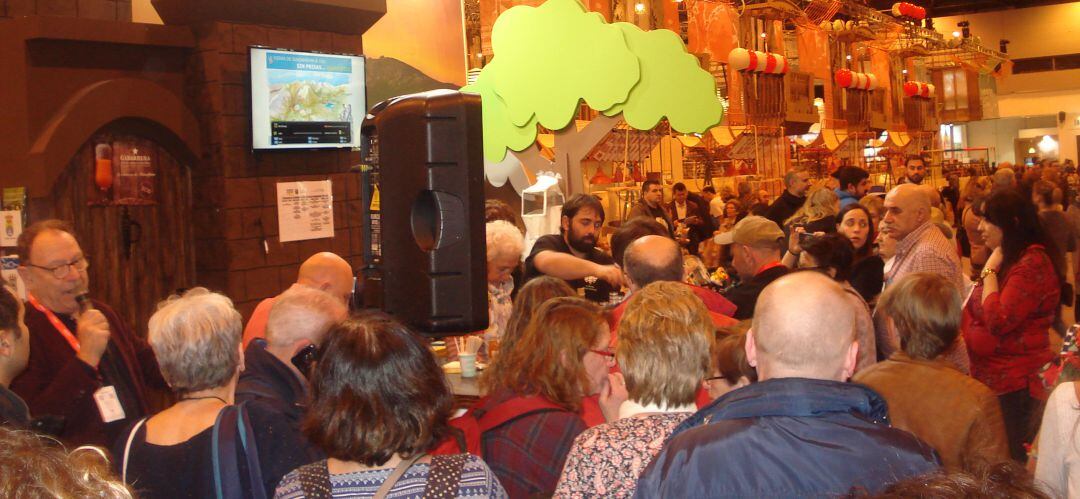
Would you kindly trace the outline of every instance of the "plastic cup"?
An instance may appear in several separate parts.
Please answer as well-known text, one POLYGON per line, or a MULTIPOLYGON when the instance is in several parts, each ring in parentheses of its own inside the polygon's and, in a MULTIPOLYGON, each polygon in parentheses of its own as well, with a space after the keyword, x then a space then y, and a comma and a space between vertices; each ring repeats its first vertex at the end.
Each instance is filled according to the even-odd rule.
POLYGON ((469 378, 477 376, 476 359, 476 353, 473 354, 459 354, 459 361, 461 369, 461 378, 469 378))

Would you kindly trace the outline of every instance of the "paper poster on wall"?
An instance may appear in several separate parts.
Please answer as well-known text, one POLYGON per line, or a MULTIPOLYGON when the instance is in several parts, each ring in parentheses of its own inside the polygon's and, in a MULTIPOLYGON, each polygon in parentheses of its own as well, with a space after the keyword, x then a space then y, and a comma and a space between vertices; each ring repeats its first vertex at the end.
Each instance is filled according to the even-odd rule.
POLYGON ((10 187, 3 189, 0 199, 0 210, 7 211, 20 211, 21 215, 20 225, 24 227, 27 225, 26 211, 27 199, 26 187, 10 187))
POLYGON ((2 279, 2 284, 14 290, 19 298, 25 300, 26 296, 25 287, 18 273, 17 269, 19 265, 19 258, 13 255, 0 257, 0 279, 2 279))
POLYGON ((155 197, 156 167, 155 163, 157 159, 152 142, 131 137, 123 137, 113 142, 113 155, 116 166, 116 179, 113 193, 114 204, 121 205, 151 205, 158 204, 155 197))
POLYGON ((21 210, 6 210, 0 212, 0 246, 5 247, 14 247, 17 243, 17 239, 22 231, 22 225, 23 219, 21 210))
POLYGON ((100 134, 95 137, 93 173, 93 183, 87 186, 91 191, 88 197, 90 206, 130 205, 157 205, 156 194, 157 153, 155 155, 155 144, 151 141, 133 136, 114 136, 110 134, 100 134))
POLYGON ((285 182, 277 183, 278 219, 281 242, 326 238, 334 237, 332 184, 330 180, 319 181, 285 182))

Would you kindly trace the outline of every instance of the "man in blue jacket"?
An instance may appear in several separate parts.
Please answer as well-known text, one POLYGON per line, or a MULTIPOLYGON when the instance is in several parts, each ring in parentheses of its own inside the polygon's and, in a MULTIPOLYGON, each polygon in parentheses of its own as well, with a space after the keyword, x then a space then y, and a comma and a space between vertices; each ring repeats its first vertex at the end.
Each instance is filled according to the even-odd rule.
POLYGON ((840 200, 840 207, 842 209, 852 204, 858 203, 861 198, 866 195, 870 188, 869 173, 864 169, 854 166, 845 166, 838 169, 833 175, 838 180, 839 184, 835 191, 840 200))
POLYGON ((760 382, 725 394, 680 425, 640 478, 635 497, 798 497, 845 495, 852 492, 879 493, 892 482, 936 470, 941 465, 934 450, 911 434, 889 427, 885 400, 865 386, 846 383, 855 368, 859 347, 855 337, 855 315, 841 287, 818 272, 798 272, 778 279, 763 290, 746 343, 747 360, 756 367, 760 382))

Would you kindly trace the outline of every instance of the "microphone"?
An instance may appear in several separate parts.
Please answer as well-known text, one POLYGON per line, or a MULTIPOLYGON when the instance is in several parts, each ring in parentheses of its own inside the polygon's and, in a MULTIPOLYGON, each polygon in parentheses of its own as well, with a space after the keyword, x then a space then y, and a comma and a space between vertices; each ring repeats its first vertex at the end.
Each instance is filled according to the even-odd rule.
MULTIPOLYGON (((75 296, 75 300, 79 306, 80 314, 82 314, 90 310, 95 310, 92 303, 88 296, 88 292, 84 292, 75 296)), ((109 357, 111 349, 114 348, 112 341, 109 341, 104 352, 103 351, 101 357, 102 361, 109 357)))
POLYGON ((88 293, 82 293, 75 296, 75 300, 79 306, 80 313, 84 313, 89 310, 93 310, 94 308, 88 296, 88 293))

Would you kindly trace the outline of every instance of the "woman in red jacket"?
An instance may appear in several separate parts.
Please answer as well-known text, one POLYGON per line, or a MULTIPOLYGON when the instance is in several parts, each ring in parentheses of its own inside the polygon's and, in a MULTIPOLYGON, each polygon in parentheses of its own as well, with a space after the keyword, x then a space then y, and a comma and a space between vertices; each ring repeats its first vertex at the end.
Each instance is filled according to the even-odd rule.
POLYGON ((1013 459, 1023 462, 1025 457, 1023 444, 1031 440, 1029 420, 1040 399, 1045 399, 1037 375, 1038 369, 1052 358, 1048 345, 1048 330, 1054 321, 1060 302, 1062 259, 1057 249, 1041 228, 1035 208, 1028 199, 1013 191, 1003 191, 994 195, 985 203, 983 220, 979 223, 979 230, 992 252, 964 309, 962 328, 971 359, 973 376, 991 388, 999 397, 1013 459))

